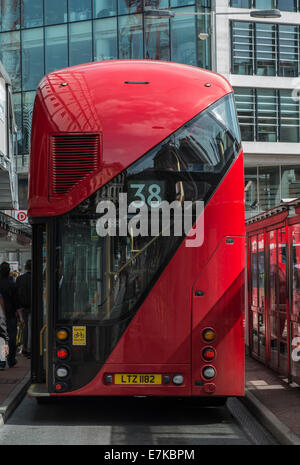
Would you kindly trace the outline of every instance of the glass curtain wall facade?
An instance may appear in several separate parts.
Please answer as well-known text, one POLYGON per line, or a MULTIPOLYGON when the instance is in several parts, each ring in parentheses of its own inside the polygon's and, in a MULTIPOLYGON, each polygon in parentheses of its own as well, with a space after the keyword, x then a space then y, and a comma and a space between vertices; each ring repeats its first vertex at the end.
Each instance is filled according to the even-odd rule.
MULTIPOLYGON (((17 123, 20 131, 18 137, 19 171, 26 171, 28 163, 32 111, 36 88, 44 75, 54 70, 87 62, 117 59, 138 59, 143 58, 173 61, 210 69, 211 65, 210 17, 190 15, 178 16, 172 19, 151 19, 143 16, 143 0, 4 0, 0 0, 0 59, 12 79, 17 123), (208 34, 208 39, 202 41, 199 37, 200 32, 208 34)), ((211 12, 211 0, 144 0, 145 7, 176 9, 179 12, 211 12)))

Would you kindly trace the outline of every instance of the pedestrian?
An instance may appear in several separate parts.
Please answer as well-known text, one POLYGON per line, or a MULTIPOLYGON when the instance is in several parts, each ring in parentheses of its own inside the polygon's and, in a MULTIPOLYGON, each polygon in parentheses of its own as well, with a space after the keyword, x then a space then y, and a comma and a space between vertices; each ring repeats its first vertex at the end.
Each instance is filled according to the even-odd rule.
POLYGON ((8 335, 6 326, 5 309, 4 300, 1 294, 0 295, 0 369, 1 371, 5 369, 6 363, 6 358, 9 352, 8 341, 8 335))
POLYGON ((25 327, 24 330, 24 335, 23 348, 22 353, 29 358, 31 357, 31 260, 27 260, 25 266, 25 273, 17 278, 16 282, 18 302, 18 312, 21 323, 23 323, 25 327))
POLYGON ((14 281, 10 278, 10 266, 7 262, 3 262, 0 266, 0 292, 3 298, 5 308, 6 324, 9 341, 9 354, 7 358, 7 362, 9 367, 11 368, 17 364, 16 356, 17 349, 16 345, 17 327, 17 298, 16 285, 14 281))

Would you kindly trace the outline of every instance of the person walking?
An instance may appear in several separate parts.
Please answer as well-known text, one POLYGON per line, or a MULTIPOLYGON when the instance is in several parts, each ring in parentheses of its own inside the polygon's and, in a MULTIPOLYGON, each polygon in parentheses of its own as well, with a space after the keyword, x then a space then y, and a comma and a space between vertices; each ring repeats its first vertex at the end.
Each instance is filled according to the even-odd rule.
POLYGON ((2 372, 5 368, 6 364, 6 358, 9 352, 8 341, 8 335, 6 325, 5 311, 4 300, 1 294, 0 295, 0 369, 2 372))
POLYGON ((16 358, 16 354, 17 346, 16 348, 17 325, 17 304, 16 285, 10 277, 10 266, 7 262, 3 262, 0 266, 0 292, 2 295, 4 301, 6 320, 6 324, 9 341, 9 353, 7 359, 8 366, 11 368, 16 365, 17 361, 16 358))
POLYGON ((29 358, 31 357, 31 260, 27 260, 25 267, 25 273, 17 278, 16 282, 18 301, 18 312, 21 323, 25 324, 24 334, 23 349, 22 353, 29 358))

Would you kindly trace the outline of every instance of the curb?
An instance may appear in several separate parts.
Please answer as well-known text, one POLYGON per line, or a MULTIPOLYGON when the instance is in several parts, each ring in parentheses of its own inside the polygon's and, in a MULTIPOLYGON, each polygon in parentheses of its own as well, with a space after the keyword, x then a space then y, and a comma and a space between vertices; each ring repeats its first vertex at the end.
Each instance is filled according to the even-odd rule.
POLYGON ((27 391, 29 385, 31 381, 31 376, 29 372, 14 388, 8 396, 0 407, 0 426, 4 425, 9 417, 17 407, 25 395, 27 391))
POLYGON ((283 423, 264 405, 257 399, 255 395, 251 393, 248 389, 245 389, 245 397, 240 399, 248 408, 251 412, 270 433, 277 439, 280 444, 285 445, 300 445, 300 438, 297 436, 283 423))

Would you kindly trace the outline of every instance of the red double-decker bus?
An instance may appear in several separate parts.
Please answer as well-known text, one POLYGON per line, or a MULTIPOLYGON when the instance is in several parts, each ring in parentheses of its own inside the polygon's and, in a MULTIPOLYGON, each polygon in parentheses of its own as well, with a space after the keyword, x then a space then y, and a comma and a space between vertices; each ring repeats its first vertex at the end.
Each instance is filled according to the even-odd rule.
POLYGON ((29 215, 33 230, 33 271, 32 384, 28 395, 38 398, 65 396, 194 396, 224 399, 228 396, 242 396, 244 392, 244 259, 245 250, 243 157, 232 88, 224 78, 214 73, 181 64, 143 60, 125 60, 85 64, 57 71, 46 76, 39 85, 35 101, 32 126, 29 189, 29 215), (148 205, 148 214, 162 205, 176 203, 189 216, 194 229, 180 233, 173 227, 175 215, 170 215, 169 235, 160 224, 155 234, 132 234, 132 224, 139 228, 141 221, 121 205, 121 198, 140 211, 148 205), (107 212, 102 206, 113 207, 116 217, 103 235, 100 227, 107 212), (192 237, 202 228, 202 240, 193 244, 192 237), (194 206, 198 203, 205 205, 200 214, 194 206))

